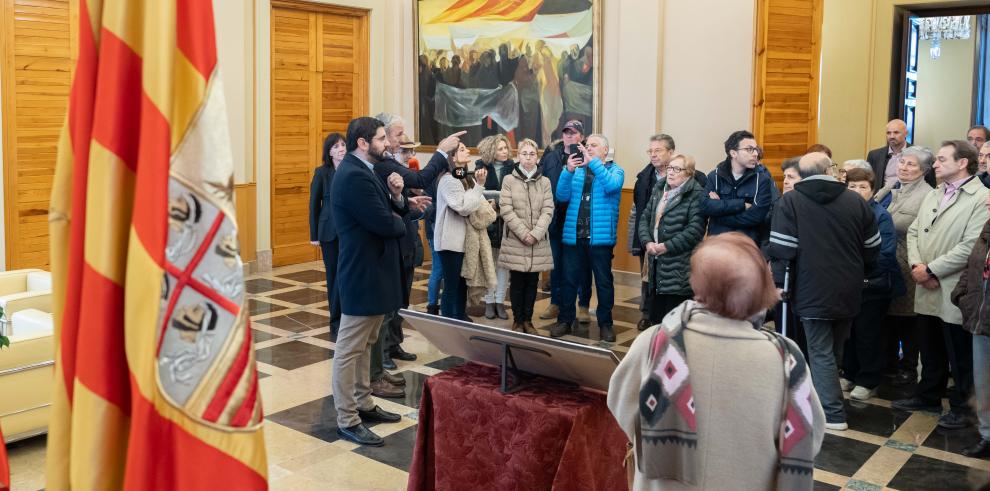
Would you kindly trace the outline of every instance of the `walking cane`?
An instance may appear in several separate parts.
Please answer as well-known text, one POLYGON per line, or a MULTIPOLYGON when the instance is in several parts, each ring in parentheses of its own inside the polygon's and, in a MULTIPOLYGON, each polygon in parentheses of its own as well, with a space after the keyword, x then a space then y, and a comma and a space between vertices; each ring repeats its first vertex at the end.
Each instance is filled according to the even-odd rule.
POLYGON ((790 263, 789 260, 785 266, 785 271, 783 288, 782 292, 781 325, 781 332, 784 337, 787 337, 787 320, 788 318, 787 311, 789 296, 789 285, 790 263))

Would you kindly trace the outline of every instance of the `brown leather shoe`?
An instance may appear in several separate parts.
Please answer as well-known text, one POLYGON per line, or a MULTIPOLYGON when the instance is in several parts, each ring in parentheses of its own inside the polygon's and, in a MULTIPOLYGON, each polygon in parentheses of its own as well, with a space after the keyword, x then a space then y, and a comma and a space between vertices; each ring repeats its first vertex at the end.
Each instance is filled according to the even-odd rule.
POLYGON ((538 331, 535 328, 535 327, 531 321, 527 321, 523 323, 524 332, 528 334, 539 335, 538 331))
POLYGON ((383 379, 390 383, 392 385, 396 387, 403 387, 407 384, 405 378, 400 375, 391 373, 384 371, 383 379))
POLYGON ((383 378, 379 380, 371 383, 372 395, 385 398, 400 398, 405 396, 404 389, 393 385, 383 378))
POLYGON ((511 329, 516 332, 525 332, 525 328, 523 323, 519 322, 513 322, 511 329))

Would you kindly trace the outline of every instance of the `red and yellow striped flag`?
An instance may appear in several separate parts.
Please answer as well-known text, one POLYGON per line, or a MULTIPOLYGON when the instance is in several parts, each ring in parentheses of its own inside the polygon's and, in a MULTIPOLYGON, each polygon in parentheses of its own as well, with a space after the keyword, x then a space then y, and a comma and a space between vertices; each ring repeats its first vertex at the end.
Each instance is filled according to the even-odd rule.
POLYGON ((259 489, 267 487, 261 406, 247 311, 243 308, 244 286, 232 197, 232 163, 225 106, 218 72, 212 5, 209 0, 79 0, 78 53, 66 120, 61 137, 50 211, 56 330, 56 379, 47 455, 47 489, 259 489))

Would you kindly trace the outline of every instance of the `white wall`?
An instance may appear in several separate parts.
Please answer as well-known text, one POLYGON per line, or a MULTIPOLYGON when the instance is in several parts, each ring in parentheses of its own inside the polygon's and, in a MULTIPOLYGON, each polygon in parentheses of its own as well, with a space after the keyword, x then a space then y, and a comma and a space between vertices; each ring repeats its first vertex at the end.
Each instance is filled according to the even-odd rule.
POLYGON ((930 56, 931 40, 919 42, 918 79, 914 143, 936 149, 942 141, 950 139, 963 139, 971 125, 973 84, 976 45, 975 34, 968 39, 941 40, 941 56, 935 60, 930 56))
POLYGON ((216 29, 218 61, 226 101, 236 184, 249 183, 254 181, 254 150, 253 141, 254 93, 253 68, 254 58, 252 21, 254 12, 248 7, 251 2, 243 0, 213 0, 216 29))
POLYGON ((723 143, 729 134, 738 129, 751 129, 755 32, 755 0, 671 0, 665 2, 660 128, 675 138, 678 151, 695 156, 699 170, 708 171, 725 158, 723 143))

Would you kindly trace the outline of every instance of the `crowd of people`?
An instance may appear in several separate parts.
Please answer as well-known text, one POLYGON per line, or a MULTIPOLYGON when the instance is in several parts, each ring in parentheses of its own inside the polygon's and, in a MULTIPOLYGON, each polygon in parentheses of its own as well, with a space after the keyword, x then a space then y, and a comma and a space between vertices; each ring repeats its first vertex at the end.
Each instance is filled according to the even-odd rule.
MULTIPOLYGON (((782 163, 783 189, 777 188, 753 133, 734 131, 724 142, 725 159, 706 175, 696 170, 696 159, 677 150, 672 136, 661 133, 648 139, 648 163, 636 176, 628 224, 630 253, 640 258, 642 285, 640 332, 626 360, 637 353, 653 361, 660 346, 700 353, 703 335, 775 342, 774 352, 752 344, 754 360, 779 351, 811 369, 791 374, 805 381, 815 396, 814 411, 802 413, 808 428, 848 429, 843 398, 870 400, 883 381, 914 387, 912 397, 891 402, 897 410, 939 412, 938 425, 956 430, 977 425, 981 440, 963 451, 966 456, 990 458, 990 312, 984 314, 990 258, 989 129, 974 126, 964 140, 945 140, 936 150, 907 144, 904 123, 896 119, 887 125, 887 145, 862 159, 833 164, 829 148, 820 144, 782 163), (741 326, 761 328, 772 325, 783 336, 738 332, 741 326), (947 394, 951 407, 943 414, 941 402, 947 394), (749 256, 758 258, 756 267, 745 263, 749 256), (764 275, 772 288, 759 288, 764 275)), ((384 114, 352 121, 346 137, 330 134, 324 146, 324 163, 314 175, 312 195, 312 241, 323 248, 337 347, 334 358, 334 395, 341 435, 360 444, 380 445, 382 441, 361 423, 398 418, 374 405, 370 395, 401 396, 403 379, 385 371, 398 359, 414 359, 402 347, 400 307, 408 306, 414 267, 424 260, 417 226, 423 221, 432 258, 427 312, 468 321, 467 304, 484 305, 485 317, 507 319, 506 294, 510 302, 512 330, 535 335, 534 308, 541 273, 549 272, 550 305, 539 317, 554 320, 548 335, 561 338, 588 322, 592 283, 597 293, 595 311, 601 342, 615 342, 613 264, 625 170, 610 159, 608 137, 587 133, 581 120, 566 121, 559 141, 541 152, 535 141, 523 138, 514 152, 505 136, 491 135, 478 144, 480 158, 474 158, 457 133, 442 139, 427 166, 409 165, 413 147, 400 117, 384 114)), ((651 379, 637 364, 619 384, 646 391, 651 379)), ((613 410, 638 402, 616 393, 613 410)), ((711 386, 710 374, 701 369, 692 383, 711 386)), ((817 453, 820 435, 806 443, 817 453)))

